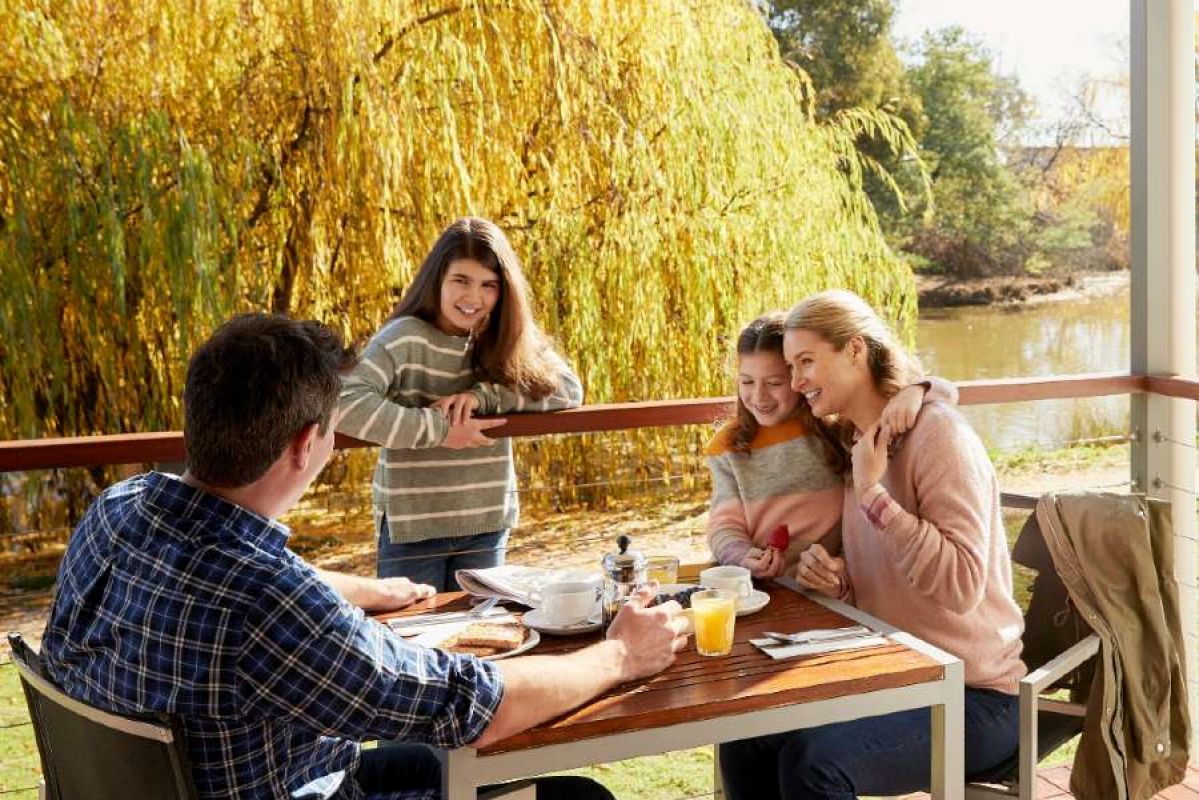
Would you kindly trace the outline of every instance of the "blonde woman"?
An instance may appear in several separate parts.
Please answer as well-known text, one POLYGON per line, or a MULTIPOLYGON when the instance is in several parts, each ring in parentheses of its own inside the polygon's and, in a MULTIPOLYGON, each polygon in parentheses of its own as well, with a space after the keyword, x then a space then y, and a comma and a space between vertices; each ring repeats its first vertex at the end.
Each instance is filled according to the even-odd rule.
MULTIPOLYGON (((835 426, 852 464, 842 508, 842 556, 833 556, 817 543, 803 552, 795 575, 801 585, 849 603, 961 658, 965 666, 966 775, 983 773, 1011 756, 1018 744, 1017 683, 1026 671, 1020 658, 1022 617, 1012 595, 1011 568, 1000 511, 996 473, 978 437, 955 409, 935 401, 924 406, 910 431, 899 436, 881 416, 890 398, 920 372, 916 363, 897 343, 887 326, 859 296, 839 290, 816 294, 796 306, 786 315, 784 349, 794 389, 804 395, 814 414, 835 426)), ((735 800, 781 798, 843 800, 861 795, 896 795, 930 787, 930 717, 927 708, 730 743, 720 750, 727 794, 735 800)))

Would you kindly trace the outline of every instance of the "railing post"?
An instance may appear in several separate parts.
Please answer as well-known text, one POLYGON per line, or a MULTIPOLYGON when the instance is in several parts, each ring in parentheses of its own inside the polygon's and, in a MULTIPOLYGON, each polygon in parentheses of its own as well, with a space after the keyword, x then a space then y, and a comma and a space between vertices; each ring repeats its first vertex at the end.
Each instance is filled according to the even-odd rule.
MULTIPOLYGON (((1131 341, 1131 369, 1133 373, 1193 376, 1195 372, 1195 228, 1194 15, 1193 0, 1131 0, 1131 341)), ((1139 489, 1171 501, 1175 540, 1176 571, 1186 651, 1192 729, 1199 725, 1199 607, 1195 588, 1199 551, 1196 547, 1195 467, 1195 402, 1149 394, 1132 397, 1132 427, 1139 435, 1132 448, 1132 479, 1139 489)), ((1192 762, 1199 761, 1199 736, 1192 745, 1192 762)))

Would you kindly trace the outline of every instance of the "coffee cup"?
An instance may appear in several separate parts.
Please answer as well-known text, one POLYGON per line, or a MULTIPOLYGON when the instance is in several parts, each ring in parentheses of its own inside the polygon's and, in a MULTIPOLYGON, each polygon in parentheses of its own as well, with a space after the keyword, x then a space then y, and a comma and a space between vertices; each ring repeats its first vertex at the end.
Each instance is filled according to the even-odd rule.
POLYGON ((726 590, 735 593, 740 600, 749 597, 753 590, 751 572, 744 567, 733 565, 722 565, 703 570, 700 574, 700 585, 706 589, 726 590))
POLYGON ((601 588, 597 583, 589 581, 554 581, 546 584, 530 593, 530 600, 538 609, 544 620, 551 625, 567 626, 585 622, 596 613, 601 592, 601 588))

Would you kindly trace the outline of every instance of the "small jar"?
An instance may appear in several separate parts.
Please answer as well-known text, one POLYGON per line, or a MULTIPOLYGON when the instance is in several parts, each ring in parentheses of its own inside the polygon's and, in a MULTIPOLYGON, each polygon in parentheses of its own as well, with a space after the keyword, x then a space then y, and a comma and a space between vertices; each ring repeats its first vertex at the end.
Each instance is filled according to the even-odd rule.
POLYGON ((628 549, 631 541, 628 536, 623 534, 617 538, 617 551, 606 554, 602 561, 603 591, 601 600, 603 629, 606 630, 619 611, 622 604, 642 586, 646 584, 646 558, 639 552, 628 549))

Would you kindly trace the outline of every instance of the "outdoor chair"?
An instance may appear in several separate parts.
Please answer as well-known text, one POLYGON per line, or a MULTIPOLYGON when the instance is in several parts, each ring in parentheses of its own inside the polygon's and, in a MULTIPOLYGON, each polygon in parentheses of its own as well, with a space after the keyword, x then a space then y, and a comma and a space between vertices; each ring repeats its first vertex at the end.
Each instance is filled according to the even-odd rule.
POLYGON ((966 800, 983 800, 996 797, 1017 797, 1021 800, 1036 798, 1038 764, 1064 744, 1081 733, 1085 715, 1085 704, 1095 666, 1093 658, 1099 651, 1100 641, 1082 619, 1071 602, 1042 537, 1034 511, 1022 530, 1012 553, 1013 561, 1037 571, 1025 620, 1023 659, 1030 670, 1019 686, 1020 735, 1018 753, 984 775, 976 775, 965 791, 966 800), (1044 698, 1042 694, 1053 690, 1069 691, 1070 701, 1044 698))
POLYGON ((8 633, 8 640, 24 691, 42 765, 43 777, 38 796, 52 800, 161 800, 197 798, 179 728, 166 716, 125 716, 103 711, 66 695, 47 678, 39 655, 31 649, 18 633, 8 633))

